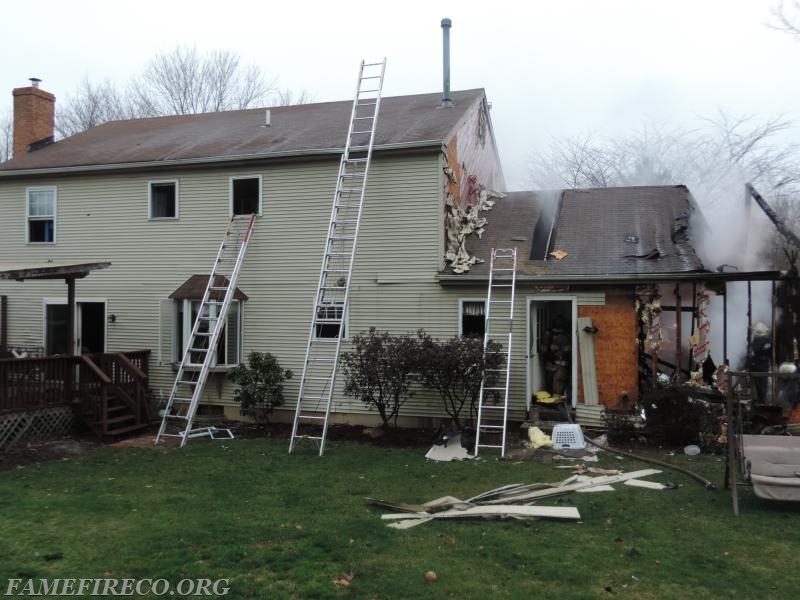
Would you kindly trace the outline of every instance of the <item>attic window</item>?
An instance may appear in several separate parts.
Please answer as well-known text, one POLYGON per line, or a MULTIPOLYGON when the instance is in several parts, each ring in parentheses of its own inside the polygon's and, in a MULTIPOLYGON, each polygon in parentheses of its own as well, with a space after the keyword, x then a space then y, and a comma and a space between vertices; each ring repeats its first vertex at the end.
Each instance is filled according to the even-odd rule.
POLYGON ((247 177, 231 177, 231 212, 235 215, 244 215, 255 214, 260 215, 262 211, 262 180, 261 176, 251 176, 247 177))

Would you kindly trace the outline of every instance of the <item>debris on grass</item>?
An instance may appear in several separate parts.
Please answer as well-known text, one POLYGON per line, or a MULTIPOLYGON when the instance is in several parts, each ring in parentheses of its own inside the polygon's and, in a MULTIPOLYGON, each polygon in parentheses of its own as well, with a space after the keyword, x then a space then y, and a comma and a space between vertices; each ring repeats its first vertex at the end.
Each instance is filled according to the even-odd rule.
POLYGON ((333 582, 337 587, 342 587, 349 586, 353 579, 354 575, 352 571, 349 573, 343 574, 337 578, 334 579, 333 582))
POLYGON ((532 505, 538 500, 571 492, 614 490, 610 485, 662 473, 655 469, 644 469, 628 473, 601 475, 594 477, 575 474, 560 482, 554 483, 511 484, 482 493, 466 500, 445 496, 422 504, 400 503, 368 498, 369 504, 394 511, 383 515, 382 520, 391 521, 388 526, 400 529, 407 529, 435 519, 472 518, 495 519, 531 519, 548 518, 580 521, 578 509, 571 506, 544 506, 532 505))
POLYGON ((451 437, 445 438, 444 444, 434 444, 425 456, 428 459, 443 462, 449 462, 455 460, 460 460, 473 459, 474 457, 462 446, 460 434, 456 434, 451 437))

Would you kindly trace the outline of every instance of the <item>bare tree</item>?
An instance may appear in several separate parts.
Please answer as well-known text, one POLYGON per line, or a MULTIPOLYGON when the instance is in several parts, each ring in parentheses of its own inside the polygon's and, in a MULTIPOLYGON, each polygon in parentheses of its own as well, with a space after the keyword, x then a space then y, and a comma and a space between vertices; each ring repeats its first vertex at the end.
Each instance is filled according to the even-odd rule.
POLYGON ((296 92, 287 88, 275 90, 271 95, 270 102, 272 107, 297 105, 312 103, 316 101, 316 95, 304 88, 296 92))
POLYGON ((641 185, 688 184, 698 195, 714 197, 713 191, 735 174, 772 194, 779 192, 793 194, 800 191, 800 148, 792 144, 780 144, 777 137, 792 126, 791 122, 778 118, 759 120, 749 117, 734 118, 721 112, 716 118, 703 120, 698 127, 669 127, 651 122, 646 123, 638 130, 626 136, 614 137, 585 136, 568 139, 553 139, 546 150, 535 154, 530 161, 530 181, 536 188, 597 187, 641 185))
POLYGON ((112 82, 107 79, 101 84, 93 85, 87 77, 79 85, 74 94, 59 105, 55 128, 59 136, 66 137, 79 133, 108 121, 127 118, 134 115, 127 100, 117 89, 112 82))
POLYGON ((227 50, 217 50, 202 54, 194 47, 178 47, 170 52, 158 54, 149 62, 141 76, 133 79, 128 88, 128 93, 136 114, 142 116, 156 116, 174 114, 191 114, 241 109, 265 104, 274 90, 274 82, 266 79, 257 65, 243 66, 237 53, 227 50))
POLYGON ((141 74, 135 77, 122 89, 108 79, 100 84, 93 84, 86 78, 79 85, 74 94, 58 107, 56 118, 56 132, 62 137, 70 136, 111 120, 223 111, 265 106, 282 106, 292 104, 302 104, 314 101, 313 95, 305 89, 298 92, 277 88, 274 80, 268 80, 257 65, 243 65, 239 55, 229 50, 218 50, 202 53, 195 47, 179 47, 171 51, 158 54, 149 61, 141 74))
POLYGON ((773 11, 775 21, 770 25, 774 28, 791 34, 800 37, 800 0, 793 0, 789 3, 782 1, 777 5, 773 11))
POLYGON ((11 117, 7 114, 0 117, 0 162, 4 162, 8 160, 12 157, 13 141, 13 122, 11 117))

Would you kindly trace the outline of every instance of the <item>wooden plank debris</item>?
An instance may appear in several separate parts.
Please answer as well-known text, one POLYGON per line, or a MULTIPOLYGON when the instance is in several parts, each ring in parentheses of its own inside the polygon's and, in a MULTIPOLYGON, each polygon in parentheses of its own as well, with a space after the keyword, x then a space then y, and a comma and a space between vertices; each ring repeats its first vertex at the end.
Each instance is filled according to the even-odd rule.
POLYGON ((391 513, 382 515, 382 520, 428 519, 429 517, 435 519, 474 518, 548 518, 574 520, 580 520, 580 514, 576 507, 531 506, 521 505, 510 505, 484 506, 475 506, 462 510, 453 509, 432 514, 424 513, 391 513))
MULTIPOLYGON (((389 502, 375 499, 366 499, 373 505, 397 511, 382 515, 383 521, 390 521, 388 526, 399 529, 407 529, 435 519, 453 519, 472 518, 503 519, 507 518, 524 519, 549 518, 571 520, 580 520, 580 515, 576 507, 533 505, 540 499, 571 492, 592 492, 613 490, 611 484, 632 481, 662 472, 656 469, 644 469, 630 473, 602 475, 595 477, 579 474, 575 474, 562 481, 553 483, 511 484, 482 493, 464 501, 451 496, 445 496, 422 504, 389 502)), ((641 487, 664 488, 660 485, 649 482, 639 482, 641 487)))
POLYGON ((615 483, 620 483, 630 479, 635 479, 649 476, 655 474, 661 473, 661 471, 656 469, 645 469, 621 475, 598 476, 586 482, 577 482, 550 488, 503 496, 503 498, 486 501, 486 504, 521 503, 526 503, 535 501, 539 499, 549 497, 600 485, 611 485, 615 483))

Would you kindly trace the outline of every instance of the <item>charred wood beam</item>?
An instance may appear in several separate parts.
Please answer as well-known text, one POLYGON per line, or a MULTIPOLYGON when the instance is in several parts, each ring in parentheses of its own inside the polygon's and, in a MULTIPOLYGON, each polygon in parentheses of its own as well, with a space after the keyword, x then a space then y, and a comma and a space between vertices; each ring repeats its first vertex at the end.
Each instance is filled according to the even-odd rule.
POLYGON ((746 183, 746 190, 773 223, 778 231, 791 243, 800 250, 800 238, 792 230, 787 227, 783 221, 760 194, 755 189, 750 183, 746 183))

